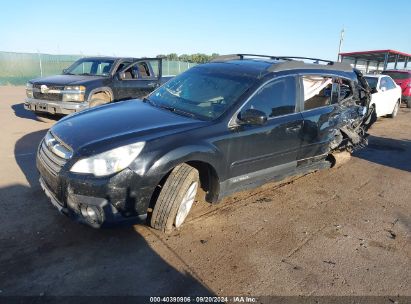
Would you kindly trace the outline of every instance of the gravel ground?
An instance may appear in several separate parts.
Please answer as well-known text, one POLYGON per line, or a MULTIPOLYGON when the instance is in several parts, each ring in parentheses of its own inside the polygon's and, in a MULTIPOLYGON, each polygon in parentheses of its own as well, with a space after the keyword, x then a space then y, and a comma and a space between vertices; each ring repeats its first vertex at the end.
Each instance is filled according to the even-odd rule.
POLYGON ((0 151, 0 295, 279 295, 395 295, 411 296, 411 110, 401 108, 397 119, 382 118, 372 127, 369 147, 355 154, 349 162, 340 168, 320 171, 286 182, 268 184, 255 190, 236 194, 215 205, 197 204, 181 231, 166 235, 142 225, 110 229, 96 230, 78 224, 59 214, 41 190, 35 166, 35 150, 41 138, 54 122, 44 122, 37 120, 35 115, 23 110, 24 87, 0 87, 0 118, 3 136, 0 151))

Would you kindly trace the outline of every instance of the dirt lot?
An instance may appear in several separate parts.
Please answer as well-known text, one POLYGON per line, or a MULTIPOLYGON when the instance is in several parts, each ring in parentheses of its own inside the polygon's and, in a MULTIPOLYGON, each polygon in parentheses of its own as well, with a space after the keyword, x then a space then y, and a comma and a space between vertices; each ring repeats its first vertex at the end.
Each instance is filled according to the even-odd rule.
POLYGON ((42 122, 23 109, 24 87, 0 87, 0 120, 3 135, 0 150, 0 295, 276 295, 411 295, 411 110, 402 108, 396 119, 382 118, 371 129, 370 146, 355 155, 349 163, 340 168, 320 171, 281 185, 270 184, 252 191, 237 194, 214 206, 198 204, 181 231, 167 236, 145 226, 139 226, 100 230, 95 230, 75 223, 58 213, 41 191, 35 166, 35 151, 39 141, 53 122, 42 122))

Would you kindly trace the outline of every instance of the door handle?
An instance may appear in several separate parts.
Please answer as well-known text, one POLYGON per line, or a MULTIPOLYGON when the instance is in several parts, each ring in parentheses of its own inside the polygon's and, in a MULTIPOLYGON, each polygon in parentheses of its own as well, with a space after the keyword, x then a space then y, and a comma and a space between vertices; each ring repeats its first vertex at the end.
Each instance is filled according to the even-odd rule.
POLYGON ((300 129, 301 131, 301 125, 294 125, 296 126, 287 127, 286 130, 287 133, 294 133, 299 131, 300 129))
POLYGON ((148 83, 147 86, 150 87, 154 87, 158 84, 155 82, 150 82, 152 83, 148 83))

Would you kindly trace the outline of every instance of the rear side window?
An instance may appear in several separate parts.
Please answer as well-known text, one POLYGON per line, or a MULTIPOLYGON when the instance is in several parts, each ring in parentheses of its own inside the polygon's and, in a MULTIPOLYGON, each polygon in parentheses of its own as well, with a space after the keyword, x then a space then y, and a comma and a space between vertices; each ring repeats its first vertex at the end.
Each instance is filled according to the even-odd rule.
POLYGON ((269 117, 274 117, 289 114, 295 112, 296 104, 296 82, 295 77, 289 76, 270 82, 260 89, 258 91, 250 100, 245 106, 242 110, 253 109, 262 111, 269 117))
POLYGON ((349 81, 345 79, 341 78, 336 78, 324 76, 311 75, 313 76, 303 76, 302 78, 304 94, 304 110, 309 110, 331 105, 338 103, 352 96, 353 92, 349 81))
POLYGON ((333 77, 313 76, 303 76, 302 79, 304 94, 304 110, 309 110, 326 106, 331 105, 332 101, 332 96, 338 94, 336 85, 333 85, 333 77))

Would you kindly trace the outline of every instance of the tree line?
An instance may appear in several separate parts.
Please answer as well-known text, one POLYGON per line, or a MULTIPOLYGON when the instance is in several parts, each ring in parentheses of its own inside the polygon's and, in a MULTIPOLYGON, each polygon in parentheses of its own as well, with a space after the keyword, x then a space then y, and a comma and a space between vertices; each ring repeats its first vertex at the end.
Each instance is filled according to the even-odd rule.
POLYGON ((219 56, 219 54, 215 53, 209 55, 201 53, 191 54, 185 54, 179 55, 175 53, 171 53, 167 55, 157 55, 157 58, 164 58, 168 60, 182 61, 186 62, 199 63, 204 63, 209 61, 219 56))

